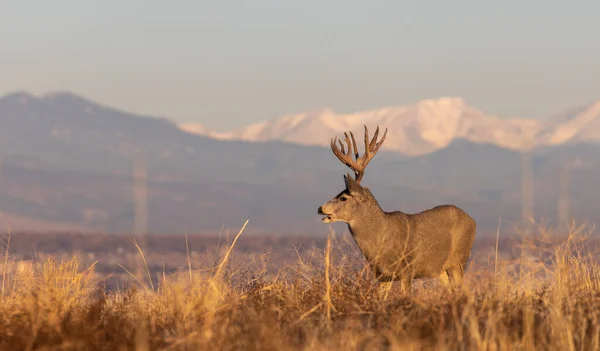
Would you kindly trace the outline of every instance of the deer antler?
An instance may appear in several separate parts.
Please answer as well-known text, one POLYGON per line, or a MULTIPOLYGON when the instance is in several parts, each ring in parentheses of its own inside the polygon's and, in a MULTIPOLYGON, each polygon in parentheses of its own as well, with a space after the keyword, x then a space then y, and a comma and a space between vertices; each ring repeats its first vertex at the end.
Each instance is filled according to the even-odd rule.
POLYGON ((365 136, 364 140, 365 144, 365 151, 363 156, 359 157, 358 149, 356 143, 353 133, 349 132, 351 139, 348 137, 348 133, 344 133, 347 152, 341 140, 336 137, 331 139, 331 149, 338 159, 355 172, 355 179, 358 183, 361 181, 366 167, 370 161, 375 155, 381 146, 385 139, 387 134, 387 127, 380 141, 377 143, 377 139, 379 132, 379 127, 377 127, 373 138, 369 143, 368 129, 365 124, 365 136), (351 154, 352 149, 354 154, 355 160, 352 159, 351 154), (336 145, 337 141, 339 144, 339 149, 336 145))

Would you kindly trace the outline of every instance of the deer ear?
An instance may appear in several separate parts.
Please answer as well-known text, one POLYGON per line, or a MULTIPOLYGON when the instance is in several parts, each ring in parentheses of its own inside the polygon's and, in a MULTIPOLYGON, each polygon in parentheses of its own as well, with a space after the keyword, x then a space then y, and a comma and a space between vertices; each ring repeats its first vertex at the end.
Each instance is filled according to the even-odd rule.
POLYGON ((355 179, 351 177, 349 173, 347 173, 344 177, 346 185, 347 190, 351 193, 358 193, 362 191, 362 187, 360 185, 355 179))
POLYGON ((349 181, 350 177, 349 173, 347 173, 343 175, 345 185, 347 190, 349 189, 349 181))

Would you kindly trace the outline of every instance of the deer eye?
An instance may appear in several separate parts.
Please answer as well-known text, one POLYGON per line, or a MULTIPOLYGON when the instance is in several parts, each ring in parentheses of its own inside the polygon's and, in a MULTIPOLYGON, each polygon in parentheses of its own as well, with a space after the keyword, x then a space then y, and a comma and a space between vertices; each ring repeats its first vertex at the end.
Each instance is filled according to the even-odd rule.
POLYGON ((340 201, 347 201, 347 197, 340 197, 340 201))

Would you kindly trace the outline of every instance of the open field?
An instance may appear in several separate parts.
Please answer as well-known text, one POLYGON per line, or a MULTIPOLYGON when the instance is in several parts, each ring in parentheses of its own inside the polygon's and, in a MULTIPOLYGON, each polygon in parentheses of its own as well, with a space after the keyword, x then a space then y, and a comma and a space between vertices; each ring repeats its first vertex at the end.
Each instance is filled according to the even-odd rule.
POLYGON ((6 246, 2 258, 2 278, 0 312, 0 350, 351 350, 600 350, 600 241, 592 230, 575 227, 568 231, 553 231, 541 228, 526 236, 515 236, 498 241, 493 237, 478 237, 464 281, 457 289, 446 289, 433 279, 416 283, 411 296, 401 296, 396 286, 387 297, 378 293, 378 286, 348 235, 333 234, 328 238, 252 238, 231 234, 227 237, 188 237, 180 236, 139 238, 135 241, 126 236, 44 235, 14 233, 4 238, 6 246))

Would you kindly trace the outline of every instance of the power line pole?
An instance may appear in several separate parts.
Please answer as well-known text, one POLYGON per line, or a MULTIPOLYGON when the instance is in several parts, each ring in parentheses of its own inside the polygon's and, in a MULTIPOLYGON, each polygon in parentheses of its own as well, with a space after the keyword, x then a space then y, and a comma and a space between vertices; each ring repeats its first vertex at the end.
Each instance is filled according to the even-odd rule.
MULTIPOLYGON (((146 236, 148 223, 147 204, 147 164, 144 152, 136 152, 133 156, 133 187, 132 192, 133 198, 134 214, 133 227, 134 237, 140 250, 143 250, 146 246, 146 236)), ((134 275, 142 281, 153 278, 146 275, 143 262, 143 257, 139 257, 135 262, 134 275)))
POLYGON ((570 168, 567 164, 567 166, 562 166, 559 176, 559 187, 557 213, 558 223, 559 229, 564 230, 569 230, 570 214, 570 168))
POLYGON ((148 223, 147 202, 147 167, 145 155, 141 153, 135 156, 134 162, 133 179, 134 177, 133 191, 134 213, 134 235, 139 236, 146 235, 148 223))
POLYGON ((525 227, 526 232, 529 232, 534 221, 534 175, 532 163, 532 147, 527 147, 521 154, 521 218, 525 227))

